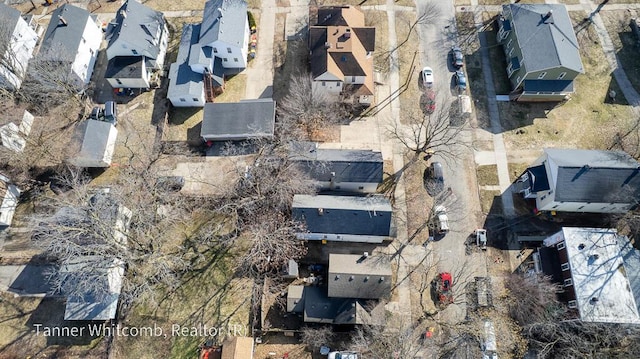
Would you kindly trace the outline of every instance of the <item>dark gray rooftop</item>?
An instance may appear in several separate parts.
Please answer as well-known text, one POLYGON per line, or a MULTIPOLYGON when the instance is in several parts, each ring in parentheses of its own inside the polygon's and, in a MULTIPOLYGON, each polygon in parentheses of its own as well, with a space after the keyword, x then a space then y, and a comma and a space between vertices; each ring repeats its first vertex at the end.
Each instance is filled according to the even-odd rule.
POLYGON ((392 208, 389 200, 382 196, 369 196, 365 197, 347 196, 313 195, 295 195, 293 200, 292 209, 293 218, 306 224, 307 231, 311 233, 345 234, 360 235, 389 236, 391 224, 392 208))
POLYGON ((304 322, 326 323, 339 324, 361 324, 369 318, 369 314, 358 300, 349 298, 329 298, 324 289, 320 287, 309 286, 304 288, 304 322))
POLYGON ((584 69, 581 61, 577 39, 574 32, 572 23, 565 6, 560 4, 509 4, 503 6, 503 12, 510 10, 512 14, 513 28, 517 36, 518 42, 523 54, 523 58, 526 59, 526 67, 528 72, 539 71, 561 66, 584 74, 584 69), (552 10, 552 16, 547 21, 543 18, 552 10))
POLYGON ((140 56, 117 56, 108 61, 107 68, 105 72, 105 78, 140 78, 143 76, 144 58, 140 56))
POLYGON ((162 13, 153 9, 134 0, 127 0, 120 8, 116 14, 115 25, 112 30, 108 46, 110 47, 120 41, 126 42, 130 47, 138 52, 138 55, 142 55, 154 60, 158 57, 160 50, 160 42, 164 33, 165 21, 162 13))
POLYGON ((634 203, 640 195, 640 163, 624 152, 612 151, 563 149, 545 149, 551 167, 558 166, 555 190, 555 201, 605 203, 634 203))
POLYGON ((168 98, 181 97, 200 97, 204 90, 203 75, 192 71, 188 64, 191 47, 192 44, 198 42, 200 24, 186 24, 183 29, 176 62, 171 64, 169 72, 170 81, 167 96, 168 98))
POLYGON ((245 100, 235 103, 207 103, 204 108, 204 112, 201 131, 201 135, 205 140, 224 141, 273 136, 275 123, 275 102, 271 99, 259 99, 255 100, 245 100))
POLYGON ((371 256, 366 258, 362 255, 338 254, 330 254, 329 261, 329 274, 327 279, 328 287, 328 296, 332 297, 349 298, 375 299, 384 297, 390 294, 392 285, 391 280, 392 273, 390 263, 386 258, 378 256, 375 257, 371 256))
POLYGON ((245 27, 247 23, 247 3, 243 0, 210 0, 205 3, 202 26, 200 34, 200 43, 203 47, 216 41, 220 41, 231 45, 240 46, 244 43, 245 27))
POLYGON ((339 182, 381 183, 383 178, 383 158, 381 153, 370 150, 316 149, 314 146, 308 150, 301 150, 304 152, 298 152, 299 148, 292 149, 291 159, 295 161, 301 162, 300 168, 307 173, 313 179, 319 181, 329 181, 333 179, 339 182))
POLYGON ((45 33, 40 51, 40 53, 46 56, 50 59, 67 59, 71 62, 78 51, 87 23, 90 19, 91 15, 88 11, 69 4, 65 4, 52 12, 50 21, 45 33), (64 22, 60 19, 64 19, 64 22))

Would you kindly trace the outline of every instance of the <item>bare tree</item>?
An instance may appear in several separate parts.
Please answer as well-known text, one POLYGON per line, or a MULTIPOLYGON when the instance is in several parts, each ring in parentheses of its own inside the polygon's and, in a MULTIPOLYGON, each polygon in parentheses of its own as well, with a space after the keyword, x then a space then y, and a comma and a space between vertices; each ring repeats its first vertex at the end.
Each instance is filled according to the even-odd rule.
POLYGON ((313 327, 307 326, 303 327, 301 331, 301 338, 302 343, 306 344, 308 349, 314 351, 318 348, 331 342, 334 336, 334 332, 330 326, 326 325, 326 326, 317 327, 313 327))
POLYGON ((461 147, 464 143, 460 136, 464 128, 463 124, 455 126, 451 124, 451 105, 445 101, 442 101, 433 113, 423 114, 416 110, 407 109, 405 125, 396 120, 388 132, 389 136, 400 143, 405 149, 407 158, 403 167, 395 173, 387 178, 383 184, 383 188, 386 193, 393 193, 398 182, 406 170, 425 157, 437 155, 446 160, 455 161, 461 147))
POLYGON ((291 76, 289 90, 288 94, 279 102, 278 113, 278 121, 283 124, 278 127, 287 133, 289 138, 312 138, 317 135, 320 130, 339 123, 349 115, 339 102, 331 98, 328 94, 323 91, 313 91, 313 80, 309 74, 297 74, 291 76))

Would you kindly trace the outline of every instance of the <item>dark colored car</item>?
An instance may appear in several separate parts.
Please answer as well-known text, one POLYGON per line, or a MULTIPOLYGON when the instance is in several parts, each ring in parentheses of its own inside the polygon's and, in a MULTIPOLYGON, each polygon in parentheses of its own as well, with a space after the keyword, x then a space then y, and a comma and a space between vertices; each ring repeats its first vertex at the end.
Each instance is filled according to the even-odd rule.
POLYGON ((111 123, 115 126, 117 126, 117 107, 115 102, 113 101, 107 101, 106 103, 105 101, 104 114, 104 121, 111 123))
POLYGON ((429 195, 435 196, 444 190, 444 183, 443 168, 441 162, 432 162, 429 168, 425 171, 426 177, 424 183, 425 183, 425 187, 429 195))
POLYGON ((458 46, 454 46, 451 50, 451 56, 452 66, 458 69, 462 67, 464 58, 462 51, 458 46))
POLYGON ((460 93, 466 91, 467 86, 467 82, 466 77, 463 71, 459 70, 457 71, 456 71, 454 75, 456 87, 460 93))
POLYGON ((93 108, 91 112, 90 119, 94 120, 101 121, 104 119, 104 112, 103 108, 97 106, 93 108))

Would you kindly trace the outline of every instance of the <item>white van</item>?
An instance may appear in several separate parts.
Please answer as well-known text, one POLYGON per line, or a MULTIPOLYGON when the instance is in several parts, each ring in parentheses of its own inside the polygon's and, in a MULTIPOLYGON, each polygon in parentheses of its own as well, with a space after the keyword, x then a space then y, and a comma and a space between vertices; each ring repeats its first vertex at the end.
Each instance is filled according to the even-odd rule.
POLYGON ((436 229, 439 234, 444 234, 448 232, 449 232, 449 227, 448 220, 447 211, 445 207, 441 205, 440 205, 435 208, 436 224, 436 229))

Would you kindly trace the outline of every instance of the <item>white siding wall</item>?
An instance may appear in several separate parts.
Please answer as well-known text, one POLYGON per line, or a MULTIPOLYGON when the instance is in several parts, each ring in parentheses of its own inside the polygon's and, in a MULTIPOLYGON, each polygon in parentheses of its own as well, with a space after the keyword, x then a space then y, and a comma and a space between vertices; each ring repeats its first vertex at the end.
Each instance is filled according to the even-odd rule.
POLYGON ((96 22, 89 18, 85 27, 83 35, 84 41, 81 42, 72 65, 72 72, 77 76, 81 83, 81 85, 86 85, 89 81, 92 75, 97 55, 102 39, 102 31, 96 22))
POLYGON ((25 74, 29 60, 33 57, 33 52, 38 38, 37 34, 24 19, 19 18, 10 40, 10 47, 4 55, 5 59, 9 59, 12 63, 9 69, 4 66, 0 66, 0 84, 6 83, 7 87, 16 89, 20 87, 25 74))
POLYGON ((364 84, 365 80, 366 80, 366 76, 345 76, 344 81, 345 83, 350 84, 364 84))
POLYGON ((214 56, 222 59, 222 66, 226 68, 245 68, 246 66, 247 50, 236 45, 231 45, 220 41, 216 41, 209 45, 213 48, 217 50, 217 53, 212 50, 214 56))
POLYGON ((205 103, 204 94, 204 90, 199 96, 195 96, 187 94, 180 96, 176 96, 169 99, 174 107, 203 107, 205 103), (194 98, 198 100, 196 102, 194 98))
POLYGON ((539 203, 537 198, 536 203, 539 210, 546 211, 557 211, 576 212, 599 213, 624 213, 628 211, 631 205, 625 204, 597 203, 568 202, 560 203, 562 202, 548 201, 544 203, 539 203))
POLYGON ((5 176, 0 175, 0 181, 7 183, 7 190, 5 194, 4 198, 0 199, 0 226, 10 226, 14 215, 20 193, 16 186, 11 184, 8 184, 9 180, 5 176))
POLYGON ((312 88, 313 93, 321 93, 325 94, 329 96, 336 97, 342 92, 342 81, 313 81, 312 88))
POLYGON ((156 60, 157 64, 157 68, 160 69, 163 67, 165 58, 166 56, 166 52, 168 45, 168 30, 166 25, 165 23, 163 31, 163 35, 160 40, 159 47, 159 51, 158 56, 156 60))

